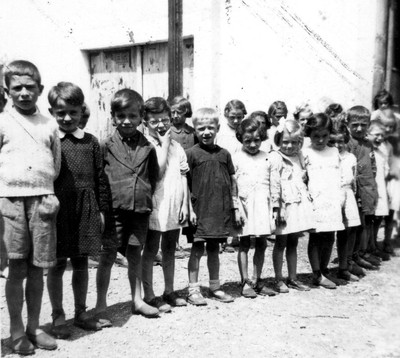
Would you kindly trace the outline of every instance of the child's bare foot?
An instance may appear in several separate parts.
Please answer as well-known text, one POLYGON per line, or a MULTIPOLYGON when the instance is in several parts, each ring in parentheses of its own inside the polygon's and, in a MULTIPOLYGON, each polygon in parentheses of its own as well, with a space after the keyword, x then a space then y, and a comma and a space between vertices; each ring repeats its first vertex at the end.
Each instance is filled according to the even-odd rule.
POLYGON ((143 301, 142 302, 138 304, 134 304, 132 307, 132 314, 138 314, 143 316, 147 318, 158 318, 160 313, 158 309, 149 305, 143 301))

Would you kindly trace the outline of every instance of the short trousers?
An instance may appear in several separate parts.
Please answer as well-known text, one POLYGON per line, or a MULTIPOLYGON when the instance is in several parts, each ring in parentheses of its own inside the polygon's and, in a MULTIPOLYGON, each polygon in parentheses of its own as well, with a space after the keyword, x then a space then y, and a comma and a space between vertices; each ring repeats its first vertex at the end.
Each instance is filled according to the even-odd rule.
POLYGON ((26 197, 0 197, 0 229, 2 244, 6 251, 8 259, 29 259, 34 266, 46 268, 56 265, 56 218, 59 208, 59 202, 57 198, 53 193, 48 195, 26 197))
POLYGON ((150 215, 147 213, 137 213, 128 210, 114 209, 112 215, 108 215, 106 218, 106 226, 102 241, 102 251, 120 251, 124 256, 128 245, 139 246, 144 245, 146 240, 149 224, 149 219, 150 215))

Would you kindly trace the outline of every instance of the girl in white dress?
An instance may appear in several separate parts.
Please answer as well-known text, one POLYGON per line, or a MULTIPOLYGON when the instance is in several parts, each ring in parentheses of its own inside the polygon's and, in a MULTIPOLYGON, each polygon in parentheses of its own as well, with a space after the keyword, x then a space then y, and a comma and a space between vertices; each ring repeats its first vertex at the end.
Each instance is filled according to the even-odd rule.
POLYGON ((315 232, 310 233, 308 249, 308 254, 313 273, 314 283, 319 286, 330 289, 336 288, 336 284, 327 278, 328 268, 336 231, 344 230, 341 203, 341 186, 340 163, 339 152, 337 148, 327 146, 332 130, 332 122, 328 116, 323 113, 317 113, 309 118, 305 126, 305 136, 310 137, 311 144, 303 150, 306 168, 309 180, 308 186, 313 202, 316 221, 315 232))
POLYGON ((239 269, 242 281, 242 296, 249 298, 257 297, 257 293, 261 295, 275 295, 275 292, 264 286, 261 281, 261 274, 264 261, 264 257, 267 244, 266 237, 272 233, 269 191, 269 185, 268 164, 267 160, 268 154, 260 149, 261 144, 266 138, 266 133, 260 122, 253 118, 249 118, 242 121, 238 126, 236 130, 237 139, 242 143, 242 149, 233 155, 233 161, 238 185, 239 209, 242 225, 239 234, 239 242, 238 261, 239 269), (255 250, 253 260, 253 276, 252 280, 249 279, 248 270, 248 254, 250 247, 252 237, 255 237, 255 250))
POLYGON ((297 249, 298 239, 304 231, 308 231, 314 227, 313 208, 305 181, 305 174, 304 161, 300 149, 302 137, 302 129, 299 123, 293 120, 288 120, 282 122, 277 128, 274 138, 275 145, 279 150, 271 152, 269 157, 270 171, 270 182, 271 200, 273 211, 273 216, 276 222, 276 239, 273 251, 273 263, 276 277, 275 290, 280 293, 289 293, 288 287, 302 291, 308 291, 309 287, 297 280, 297 249), (288 270, 288 279, 285 284, 282 276, 283 256, 285 248, 288 270))

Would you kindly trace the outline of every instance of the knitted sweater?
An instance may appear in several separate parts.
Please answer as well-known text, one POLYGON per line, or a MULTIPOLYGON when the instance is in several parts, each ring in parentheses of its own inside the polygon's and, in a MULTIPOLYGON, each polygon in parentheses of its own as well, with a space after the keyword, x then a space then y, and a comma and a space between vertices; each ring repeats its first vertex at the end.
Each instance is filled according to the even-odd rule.
POLYGON ((56 121, 48 118, 42 115, 38 112, 28 116, 19 114, 13 107, 7 112, 3 112, 0 116, 0 197, 21 197, 54 194, 54 188, 53 183, 59 173, 61 161, 61 150, 56 121))

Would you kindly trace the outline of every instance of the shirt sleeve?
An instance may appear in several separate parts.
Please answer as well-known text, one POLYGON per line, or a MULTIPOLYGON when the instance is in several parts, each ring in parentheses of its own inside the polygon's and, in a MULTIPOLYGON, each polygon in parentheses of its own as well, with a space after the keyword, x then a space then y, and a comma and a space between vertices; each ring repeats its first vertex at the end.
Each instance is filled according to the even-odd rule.
POLYGON ((271 154, 269 158, 269 162, 268 169, 269 167, 270 187, 270 193, 272 208, 279 208, 281 205, 281 180, 282 160, 279 154, 271 154))
POLYGON ((53 132, 53 141, 51 145, 51 149, 53 154, 55 175, 54 180, 56 180, 60 172, 61 166, 61 144, 57 129, 58 128, 54 127, 55 129, 53 132))
POLYGON ((234 175, 235 173, 235 168, 233 163, 231 154, 226 150, 227 156, 227 166, 229 175, 234 175))
POLYGON ((189 168, 186 154, 184 150, 181 145, 178 144, 180 143, 176 143, 175 147, 177 148, 177 151, 179 155, 180 161, 180 171, 181 175, 186 175, 187 172, 189 172, 189 168))

